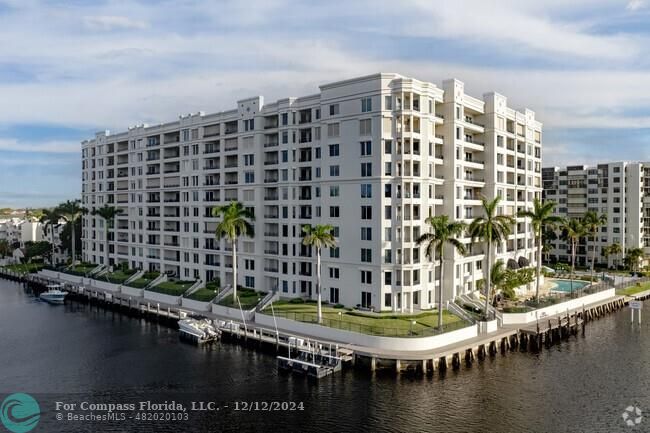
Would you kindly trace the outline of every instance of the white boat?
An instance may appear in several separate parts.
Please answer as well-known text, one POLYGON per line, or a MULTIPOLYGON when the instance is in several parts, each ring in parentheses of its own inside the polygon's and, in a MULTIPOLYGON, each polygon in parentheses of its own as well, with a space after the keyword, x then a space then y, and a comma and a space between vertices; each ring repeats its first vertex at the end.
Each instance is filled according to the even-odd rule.
POLYGON ((206 318, 186 318, 178 321, 179 329, 181 335, 199 343, 209 342, 217 339, 220 333, 214 326, 210 320, 206 318))
POLYGON ((59 284, 52 284, 47 286, 47 290, 43 292, 39 295, 40 299, 41 299, 51 304, 63 304, 65 297, 68 293, 68 292, 61 290, 63 286, 59 284))

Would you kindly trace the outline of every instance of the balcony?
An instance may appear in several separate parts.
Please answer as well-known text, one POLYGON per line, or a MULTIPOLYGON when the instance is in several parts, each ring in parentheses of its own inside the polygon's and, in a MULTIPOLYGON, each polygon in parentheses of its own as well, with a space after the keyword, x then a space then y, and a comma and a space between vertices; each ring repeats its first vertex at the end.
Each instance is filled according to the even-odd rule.
POLYGON ((238 121, 231 121, 225 123, 225 133, 226 135, 230 134, 234 134, 238 132, 238 121))
POLYGON ((279 142, 278 135, 276 134, 270 135, 268 134, 264 136, 264 145, 263 145, 265 148, 278 146, 279 142))
POLYGON ((279 122, 278 115, 273 115, 271 116, 266 116, 264 119, 264 129, 270 129, 277 128, 279 124, 279 122))

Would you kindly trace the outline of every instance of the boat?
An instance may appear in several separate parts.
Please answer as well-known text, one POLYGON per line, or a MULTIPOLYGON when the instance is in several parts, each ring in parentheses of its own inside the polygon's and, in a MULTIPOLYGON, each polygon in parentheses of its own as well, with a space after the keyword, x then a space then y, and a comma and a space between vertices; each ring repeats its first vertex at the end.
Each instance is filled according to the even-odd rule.
POLYGON ((51 284, 47 286, 47 290, 43 292, 39 295, 40 299, 47 302, 51 304, 63 304, 65 297, 68 293, 68 292, 61 290, 64 287, 60 284, 51 284))
POLYGON ((207 318, 192 317, 188 317, 178 321, 180 336, 198 343, 204 343, 216 340, 220 337, 220 332, 213 324, 211 320, 207 318))

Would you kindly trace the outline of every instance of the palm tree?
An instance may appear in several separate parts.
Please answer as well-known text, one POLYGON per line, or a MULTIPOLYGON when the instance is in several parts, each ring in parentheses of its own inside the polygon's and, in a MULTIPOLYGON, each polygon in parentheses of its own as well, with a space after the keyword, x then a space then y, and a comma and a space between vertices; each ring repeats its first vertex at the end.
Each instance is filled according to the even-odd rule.
POLYGON ((542 235, 542 243, 543 245, 542 249, 545 256, 547 262, 550 262, 550 254, 553 249, 552 241, 554 241, 558 238, 555 229, 551 227, 544 227, 542 235))
POLYGON ((581 220, 576 218, 569 218, 571 219, 566 219, 562 222, 561 227, 563 231, 563 235, 571 244, 571 295, 573 295, 573 284, 575 268, 576 249, 577 245, 581 238, 587 234, 587 230, 581 220))
POLYGON ((212 208, 212 217, 222 217, 222 221, 217 224, 215 234, 218 239, 225 239, 231 242, 232 248, 233 282, 233 300, 237 300, 237 264, 236 247, 239 236, 245 235, 249 237, 254 237, 254 228, 251 222, 255 219, 253 213, 239 202, 232 201, 227 205, 219 206, 212 208))
POLYGON ((604 213, 599 215, 596 211, 587 211, 584 215, 582 220, 586 231, 591 237, 593 241, 591 263, 590 268, 591 280, 593 283, 594 274, 594 270, 595 254, 598 229, 607 223, 607 217, 604 213))
POLYGON ((644 251, 640 248, 636 247, 628 250, 627 254, 625 259, 628 264, 630 268, 630 271, 634 272, 638 270, 639 261, 645 256, 644 251))
POLYGON ((302 243, 306 246, 310 246, 316 249, 317 261, 317 285, 316 289, 317 299, 317 313, 318 323, 322 322, 321 289, 321 252, 322 248, 331 248, 335 246, 336 240, 332 233, 333 227, 330 225, 322 225, 320 224, 313 227, 308 225, 303 228, 304 237, 302 243))
MULTIPOLYGON (((509 270, 507 270, 503 261, 499 260, 494 263, 490 271, 490 279, 494 294, 498 289, 503 289, 508 275, 509 270)), ((495 297, 492 294, 491 298, 495 297)))
POLYGON ((58 213, 56 209, 44 209, 39 221, 43 226, 44 231, 47 235, 48 226, 50 231, 50 236, 52 248, 50 263, 54 267, 55 252, 54 233, 54 228, 58 225, 61 218, 60 214, 58 213))
POLYGON ((12 250, 11 246, 7 240, 3 239, 1 240, 0 241, 0 257, 3 257, 11 255, 12 251, 12 250))
POLYGON ((83 214, 88 211, 86 209, 80 206, 81 201, 77 199, 72 201, 68 200, 64 203, 60 204, 57 208, 58 211, 61 215, 67 222, 67 224, 71 224, 71 237, 72 241, 71 244, 72 266, 74 266, 76 258, 76 236, 75 223, 78 218, 83 214))
POLYGON ((617 269, 620 261, 620 255, 622 252, 621 244, 615 243, 608 247, 608 254, 616 256, 616 267, 617 269))
POLYGON ((518 213, 518 217, 530 218, 536 238, 538 247, 537 255, 536 278, 536 298, 539 302, 542 258, 543 242, 543 238, 544 230, 548 228, 552 228, 561 221, 560 217, 553 215, 553 211, 556 203, 552 201, 543 202, 535 197, 532 210, 525 210, 518 213))
POLYGON ((420 235, 416 241, 417 246, 424 244, 426 251, 426 257, 433 263, 437 254, 440 265, 440 271, 438 297, 438 328, 442 330, 443 322, 443 295, 444 273, 444 249, 446 245, 452 246, 455 250, 464 255, 466 251, 464 244, 456 238, 461 236, 466 227, 465 223, 458 221, 450 221, 448 215, 442 215, 438 216, 430 216, 424 221, 429 227, 429 232, 420 235))
POLYGON ((109 250, 108 233, 109 229, 113 227, 115 217, 123 212, 122 208, 117 208, 113 206, 104 205, 104 206, 93 211, 92 214, 100 217, 105 220, 104 231, 105 253, 105 264, 108 268, 109 264, 109 250))
POLYGON ((481 239, 486 243, 487 273, 485 280, 486 282, 485 318, 487 321, 488 315, 490 286, 491 282, 490 274, 492 263, 492 248, 493 244, 499 244, 507 239, 511 232, 512 227, 515 223, 515 219, 511 216, 505 215, 497 215, 497 209, 500 197, 489 200, 485 197, 481 198, 484 215, 474 219, 469 226, 469 233, 473 242, 477 239, 481 239))

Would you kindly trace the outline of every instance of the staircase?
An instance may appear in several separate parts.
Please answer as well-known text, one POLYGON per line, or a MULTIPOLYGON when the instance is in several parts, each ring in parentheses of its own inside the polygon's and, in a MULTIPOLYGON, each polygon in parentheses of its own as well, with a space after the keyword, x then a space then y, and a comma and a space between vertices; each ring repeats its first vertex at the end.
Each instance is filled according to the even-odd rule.
POLYGON ((256 307, 256 312, 262 312, 263 309, 272 302, 278 300, 279 298, 279 294, 277 290, 272 290, 274 291, 271 291, 260 301, 256 307))

